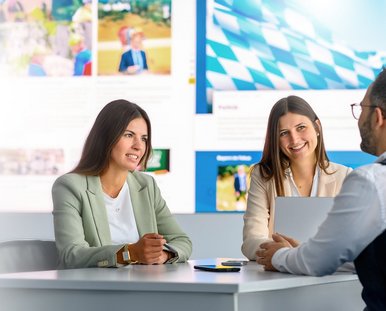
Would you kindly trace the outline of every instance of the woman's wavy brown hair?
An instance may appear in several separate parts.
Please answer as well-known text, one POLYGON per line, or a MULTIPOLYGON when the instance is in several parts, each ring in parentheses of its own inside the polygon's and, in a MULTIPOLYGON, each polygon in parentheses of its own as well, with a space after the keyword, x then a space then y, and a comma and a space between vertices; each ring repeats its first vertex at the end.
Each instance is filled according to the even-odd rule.
POLYGON ((292 113, 305 116, 310 119, 317 133, 319 133, 318 138, 317 145, 315 150, 316 162, 320 168, 328 174, 332 174, 326 171, 329 165, 329 160, 325 149, 321 124, 319 118, 309 104, 303 99, 297 96, 289 96, 279 100, 272 108, 269 116, 265 141, 262 157, 261 161, 253 166, 252 171, 258 167, 263 178, 267 181, 273 178, 276 189, 277 196, 284 196, 284 188, 283 183, 285 170, 290 166, 290 159, 280 150, 280 138, 279 119, 288 113, 292 113))

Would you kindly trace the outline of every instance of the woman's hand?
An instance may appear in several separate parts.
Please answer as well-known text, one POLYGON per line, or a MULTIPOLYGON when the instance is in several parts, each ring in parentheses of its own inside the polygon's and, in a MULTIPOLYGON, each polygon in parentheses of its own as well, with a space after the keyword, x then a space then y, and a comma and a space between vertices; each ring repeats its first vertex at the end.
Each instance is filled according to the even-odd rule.
POLYGON ((138 242, 131 244, 128 247, 132 261, 136 261, 143 264, 163 264, 168 258, 168 254, 163 250, 163 246, 166 242, 162 235, 154 233, 148 233, 143 236, 138 242))

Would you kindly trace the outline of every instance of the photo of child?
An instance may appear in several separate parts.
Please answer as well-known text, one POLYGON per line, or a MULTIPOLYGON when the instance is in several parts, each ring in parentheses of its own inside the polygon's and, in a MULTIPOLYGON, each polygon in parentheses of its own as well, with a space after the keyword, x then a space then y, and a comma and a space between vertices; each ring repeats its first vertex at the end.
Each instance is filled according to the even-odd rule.
POLYGON ((0 48, 1 52, 0 59, 0 76, 20 77, 27 76, 31 77, 91 75, 91 45, 92 39, 91 0, 20 0, 16 1, 4 0, 0 2, 0 48), (88 63, 88 74, 83 65, 79 66, 80 57, 84 64, 88 63))
POLYGON ((146 0, 140 1, 128 0, 124 1, 104 0, 99 0, 98 5, 98 75, 134 75, 146 73, 166 75, 170 74, 171 70, 171 0, 146 0))
POLYGON ((216 211, 245 211, 247 199, 248 179, 249 165, 240 164, 236 165, 219 166, 216 184, 216 211))

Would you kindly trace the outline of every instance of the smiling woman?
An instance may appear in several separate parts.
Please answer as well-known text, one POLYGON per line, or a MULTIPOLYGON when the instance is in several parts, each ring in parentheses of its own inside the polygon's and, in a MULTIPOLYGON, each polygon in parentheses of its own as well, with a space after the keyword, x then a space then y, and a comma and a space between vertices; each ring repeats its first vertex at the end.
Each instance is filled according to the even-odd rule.
POLYGON ((316 156, 315 152, 318 142, 318 137, 320 129, 319 124, 319 120, 316 120, 314 124, 308 117, 298 114, 292 113, 288 113, 279 119, 279 124, 280 138, 279 142, 281 151, 292 162, 292 166, 299 165, 305 165, 310 168, 313 169, 315 165, 316 156))
POLYGON ((245 256, 252 260, 256 259, 256 253, 261 243, 271 239, 274 221, 274 204, 276 196, 334 196, 339 192, 344 179, 351 170, 350 168, 330 162, 325 149, 321 122, 309 104, 302 98, 295 96, 289 96, 279 100, 272 108, 269 117, 263 153, 261 161, 252 167, 250 185, 248 193, 247 207, 244 219, 243 240, 242 251, 245 256))
POLYGON ((149 264, 159 264, 186 261, 192 252, 191 241, 181 229, 170 212, 153 178, 137 170, 138 166, 145 169, 151 153, 151 124, 147 113, 136 104, 123 100, 116 100, 106 105, 99 114, 86 140, 79 163, 71 172, 60 177, 55 181, 52 190, 55 237, 61 266, 65 268, 97 267, 111 267, 136 263, 149 264), (166 248, 166 242, 170 247, 166 248))

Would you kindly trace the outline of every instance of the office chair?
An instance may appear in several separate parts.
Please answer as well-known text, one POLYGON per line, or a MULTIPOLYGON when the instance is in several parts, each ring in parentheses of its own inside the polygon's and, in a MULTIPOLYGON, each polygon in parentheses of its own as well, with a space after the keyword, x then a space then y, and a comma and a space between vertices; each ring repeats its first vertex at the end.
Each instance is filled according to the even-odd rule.
POLYGON ((7 273, 31 271, 52 270, 57 268, 58 260, 57 250, 56 248, 55 241, 49 240, 44 240, 24 239, 22 240, 13 240, 2 242, 0 244, 0 273, 7 273))

